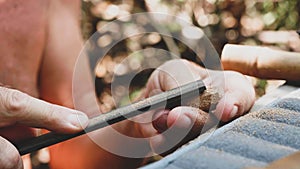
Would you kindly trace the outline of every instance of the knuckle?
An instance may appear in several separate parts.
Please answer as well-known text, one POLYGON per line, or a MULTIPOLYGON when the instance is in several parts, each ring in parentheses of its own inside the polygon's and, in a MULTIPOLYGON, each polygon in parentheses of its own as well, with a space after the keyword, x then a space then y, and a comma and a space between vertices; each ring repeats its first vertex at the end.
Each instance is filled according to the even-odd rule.
POLYGON ((9 113, 11 113, 11 115, 16 115, 22 111, 25 111, 26 108, 29 100, 28 95, 25 94, 19 91, 15 90, 10 90, 12 91, 8 92, 6 99, 6 108, 9 113))

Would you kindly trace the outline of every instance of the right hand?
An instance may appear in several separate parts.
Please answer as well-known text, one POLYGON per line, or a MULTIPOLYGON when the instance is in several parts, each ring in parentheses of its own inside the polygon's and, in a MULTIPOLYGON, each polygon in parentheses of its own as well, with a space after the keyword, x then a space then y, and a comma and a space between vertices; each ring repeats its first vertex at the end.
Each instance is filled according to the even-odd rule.
POLYGON ((22 169, 23 167, 22 160, 17 150, 12 143, 29 138, 34 136, 33 131, 29 127, 43 128, 52 131, 62 133, 73 133, 78 132, 82 130, 87 126, 88 122, 88 117, 84 113, 74 110, 56 105, 51 104, 41 100, 37 99, 19 91, 0 86, 0 169, 22 169))

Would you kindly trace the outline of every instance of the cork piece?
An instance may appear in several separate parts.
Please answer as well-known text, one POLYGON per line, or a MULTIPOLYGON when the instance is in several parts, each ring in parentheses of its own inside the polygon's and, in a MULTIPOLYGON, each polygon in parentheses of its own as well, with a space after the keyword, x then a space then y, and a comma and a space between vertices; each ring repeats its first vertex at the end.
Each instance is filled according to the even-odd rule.
POLYGON ((211 110, 215 109, 216 104, 218 103, 222 96, 221 96, 220 92, 216 89, 211 88, 207 88, 207 90, 197 98, 192 100, 187 103, 187 105, 193 107, 198 108, 204 111, 209 112, 207 111, 211 110))

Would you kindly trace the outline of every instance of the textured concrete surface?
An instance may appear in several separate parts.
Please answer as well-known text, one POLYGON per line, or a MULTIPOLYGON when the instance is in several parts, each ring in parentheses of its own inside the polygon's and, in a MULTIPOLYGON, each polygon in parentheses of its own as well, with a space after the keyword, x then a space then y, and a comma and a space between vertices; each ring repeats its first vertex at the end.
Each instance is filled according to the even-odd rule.
POLYGON ((172 166, 175 166, 184 169, 207 169, 211 167, 212 166, 216 169, 238 169, 249 164, 252 166, 263 166, 266 164, 265 163, 251 159, 240 156, 235 155, 216 149, 212 149, 203 146, 189 153, 184 154, 180 157, 181 158, 176 160, 169 166, 166 168, 172 168, 172 166))
POLYGON ((292 111, 288 110, 281 110, 281 108, 266 108, 262 111, 256 112, 251 114, 251 117, 256 118, 264 119, 264 120, 287 124, 295 126, 300 127, 300 117, 299 112, 292 111), (284 115, 283 116, 282 111, 284 111, 284 115))
POLYGON ((238 121, 232 130, 235 131, 240 132, 249 136, 255 137, 260 139, 278 144, 291 147, 298 149, 300 149, 300 128, 291 125, 280 123, 259 119, 250 118, 246 116, 246 118, 244 118, 240 121, 238 121))
POLYGON ((246 135, 241 133, 230 131, 229 132, 225 132, 224 134, 214 136, 202 145, 207 147, 216 149, 236 155, 237 155, 252 159, 259 161, 270 162, 275 160, 283 156, 289 155, 290 154, 296 151, 296 149, 276 144, 260 139, 246 135))
POLYGON ((270 104, 268 107, 281 108, 289 110, 291 110, 295 111, 300 112, 300 99, 298 98, 285 98, 287 99, 278 100, 270 104))
MULTIPOLYGON (((264 98, 256 103, 262 108, 258 110, 258 109, 218 129, 213 134, 205 134, 168 156, 157 162, 144 167, 143 169, 161 169, 165 168, 170 169, 240 169, 252 166, 264 166, 271 162, 300 150, 300 89, 295 89, 293 86, 294 93, 289 90, 289 94, 266 105, 263 104, 268 98, 264 98)), ((284 92, 279 91, 281 97, 284 92)), ((286 85, 284 89, 289 89, 286 85)), ((274 93, 271 97, 274 98, 274 93)))

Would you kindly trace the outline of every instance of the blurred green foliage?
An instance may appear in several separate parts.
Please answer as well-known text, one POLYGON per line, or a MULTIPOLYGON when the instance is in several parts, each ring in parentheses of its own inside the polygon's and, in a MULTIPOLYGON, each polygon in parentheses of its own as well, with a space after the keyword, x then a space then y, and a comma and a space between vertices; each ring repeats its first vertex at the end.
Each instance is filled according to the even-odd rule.
MULTIPOLYGON (((259 36, 263 31, 277 31, 294 30, 299 29, 300 23, 300 1, 296 0, 86 0, 82 2, 82 9, 83 19, 82 26, 85 39, 87 39, 104 25, 125 15, 141 12, 160 12, 179 17, 191 23, 202 30, 211 41, 220 55, 224 44, 229 43, 251 45, 268 45, 277 46, 286 50, 293 50, 289 43, 288 36, 283 36, 281 41, 269 40, 270 36, 259 36)), ((96 78, 97 93, 100 95, 100 102, 103 103, 103 111, 108 111, 114 107, 111 95, 111 90, 110 86, 112 79, 112 68, 134 52, 150 47, 166 49, 171 51, 167 42, 164 37, 153 34, 125 40, 117 44, 105 57, 103 63, 98 65, 96 69, 97 80, 96 78)), ((173 45, 176 45, 181 56, 190 60, 197 61, 194 53, 182 43, 174 40, 173 45)), ((105 36, 97 42, 96 46, 104 47, 112 43, 113 38, 108 34, 104 34, 105 36)), ((128 74, 144 61, 142 57, 132 57, 133 67, 127 67, 128 72, 124 72, 124 75, 128 74)), ((179 34, 181 30, 176 23, 172 23, 166 26, 172 34, 179 34)), ((148 77, 151 71, 146 72, 142 77, 148 77)), ((145 79, 137 78, 137 81, 145 83, 145 79)), ((271 33, 271 38, 276 36, 271 33)), ((257 86, 266 86, 261 84, 257 86)), ((124 28, 120 28, 122 32, 124 28)))
POLYGON ((125 14, 140 12, 164 12, 175 16, 184 17, 191 20, 195 25, 201 27, 212 41, 218 52, 220 52, 225 43, 262 44, 257 38, 258 33, 264 30, 292 30, 299 29, 299 25, 300 1, 296 0, 113 0, 109 1, 99 0, 87 0, 83 2, 83 11, 86 23, 84 27, 85 37, 87 37, 97 30, 97 23, 103 21, 109 21, 118 18, 118 15, 110 18, 105 17, 105 12, 109 12, 110 5, 113 5, 117 7, 125 14), (97 10, 93 10, 93 8, 99 8, 97 10))

